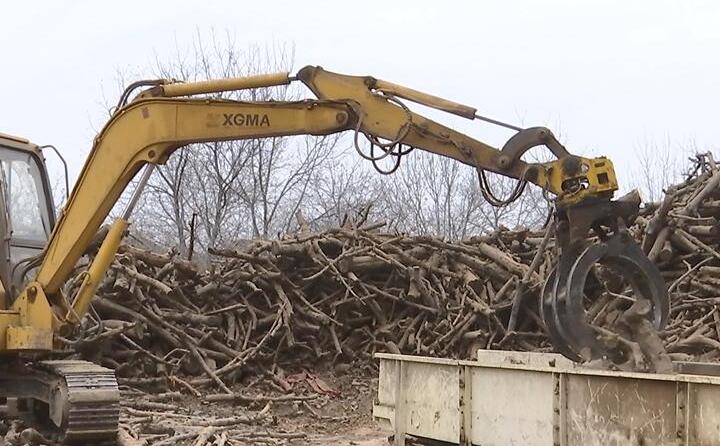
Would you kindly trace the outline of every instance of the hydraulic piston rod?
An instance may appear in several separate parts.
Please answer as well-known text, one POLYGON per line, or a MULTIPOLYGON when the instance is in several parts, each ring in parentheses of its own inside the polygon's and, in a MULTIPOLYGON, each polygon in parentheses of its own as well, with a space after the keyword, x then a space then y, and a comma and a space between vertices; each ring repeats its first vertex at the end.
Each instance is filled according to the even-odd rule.
POLYGON ((72 311, 67 316, 68 320, 79 323, 81 315, 86 313, 92 300, 93 296, 114 258, 118 250, 124 234, 129 225, 129 218, 137 203, 143 190, 155 168, 154 164, 149 164, 144 170, 142 176, 121 217, 116 219, 109 230, 92 263, 88 269, 72 306, 72 311))

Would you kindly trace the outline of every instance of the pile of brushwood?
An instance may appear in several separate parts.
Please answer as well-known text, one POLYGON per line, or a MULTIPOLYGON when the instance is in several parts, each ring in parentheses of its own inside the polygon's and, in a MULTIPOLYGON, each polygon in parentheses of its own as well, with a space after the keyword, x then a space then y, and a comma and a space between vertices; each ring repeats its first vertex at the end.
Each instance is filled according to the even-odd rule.
MULTIPOLYGON (((191 392, 210 386, 228 393, 230 384, 249 376, 267 375, 268 371, 324 363, 339 367, 370 360, 374 352, 391 352, 467 359, 476 348, 539 351, 553 351, 543 331, 537 303, 542 284, 557 260, 552 230, 503 230, 455 243, 436 238, 386 232, 380 223, 358 226, 347 225, 317 233, 301 232, 276 240, 257 240, 239 249, 212 249, 209 267, 201 268, 177 255, 156 253, 124 244, 94 301, 95 316, 87 319, 79 336, 65 340, 85 356, 115 369, 123 384, 181 387, 191 392)), ((682 183, 668 189, 663 202, 646 205, 629 230, 661 270, 671 294, 671 315, 666 329, 659 336, 673 359, 718 360, 720 354, 720 172, 709 153, 693 159, 694 169, 682 183)), ((633 299, 629 290, 615 287, 588 304, 588 318, 599 325, 619 316, 633 299)), ((70 296, 83 276, 79 274, 66 291, 70 296)))

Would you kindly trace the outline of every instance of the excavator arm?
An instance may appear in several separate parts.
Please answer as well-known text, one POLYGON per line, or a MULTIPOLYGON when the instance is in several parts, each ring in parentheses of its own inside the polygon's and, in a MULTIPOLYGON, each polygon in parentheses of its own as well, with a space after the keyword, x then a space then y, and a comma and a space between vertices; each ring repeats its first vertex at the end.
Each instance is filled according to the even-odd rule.
POLYGON ((352 111, 342 102, 318 101, 279 103, 245 103, 233 101, 192 99, 151 99, 135 101, 116 113, 99 135, 69 199, 60 216, 48 243, 44 258, 36 279, 50 297, 56 294, 79 258, 84 252, 117 200, 138 171, 146 164, 163 164, 176 149, 191 143, 273 137, 305 134, 314 135, 325 135, 342 131, 352 127, 352 111))
MULTIPOLYGON (((414 148, 453 158, 478 170, 483 193, 497 204, 505 204, 490 193, 485 174, 486 170, 519 180, 511 199, 517 198, 525 183, 531 182, 556 196, 558 237, 563 251, 580 258, 589 229, 609 227, 612 233, 621 232, 623 222, 631 218, 636 202, 610 201, 617 185, 612 163, 604 157, 591 159, 571 155, 546 128, 520 129, 479 116, 474 108, 370 77, 348 76, 329 72, 319 67, 304 67, 294 78, 284 73, 192 83, 161 81, 137 84, 151 86, 126 104, 129 93, 123 95, 123 101, 98 136, 72 193, 51 235, 36 277, 18 297, 10 310, 0 314, 0 350, 51 350, 53 333, 80 321, 88 310, 92 297, 110 264, 126 228, 129 213, 114 224, 85 276, 78 293, 69 304, 61 292, 61 287, 125 188, 145 164, 163 164, 176 149, 193 143, 300 135, 324 135, 347 131, 355 132, 353 140, 362 156, 375 162, 387 158, 396 169, 402 157, 414 148), (469 119, 481 119, 516 129, 517 133, 499 150, 410 110, 404 101, 414 102, 469 119), (318 98, 296 102, 244 102, 191 96, 243 89, 284 85, 293 81, 303 82, 318 98), (547 163, 527 163, 520 158, 529 148, 545 145, 557 158, 547 163)), ((567 331, 566 288, 575 258, 568 258, 567 265, 553 279, 544 315, 552 339, 567 356, 580 358, 578 345, 567 347, 575 333, 567 331)), ((657 309, 657 324, 664 323, 665 313, 660 288, 654 287, 649 293, 657 309)), ((659 274, 639 268, 640 274, 656 281, 659 274)))

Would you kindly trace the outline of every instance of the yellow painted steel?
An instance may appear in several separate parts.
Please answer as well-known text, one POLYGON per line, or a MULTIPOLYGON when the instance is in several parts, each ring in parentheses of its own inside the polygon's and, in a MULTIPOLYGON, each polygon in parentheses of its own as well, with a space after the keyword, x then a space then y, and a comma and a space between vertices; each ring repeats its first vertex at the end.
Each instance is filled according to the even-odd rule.
POLYGON ((12 327, 8 327, 6 333, 6 349, 16 351, 46 351, 52 349, 53 341, 53 331, 50 329, 44 329, 33 326, 16 326, 12 327))
POLYGON ((122 240, 123 236, 129 225, 128 221, 118 217, 109 230, 92 263, 88 269, 74 301, 73 300, 72 309, 66 316, 67 320, 71 322, 80 322, 81 317, 87 312, 95 292, 102 281, 106 272, 113 260, 122 240))
POLYGON ((304 134, 323 135, 333 133, 349 128, 351 111, 345 104, 330 101, 279 103, 249 103, 219 100, 155 98, 133 102, 114 115, 98 136, 69 199, 51 235, 43 262, 36 278, 54 303, 60 302, 52 297, 58 291, 124 189, 141 167, 147 163, 163 163, 175 149, 190 143, 304 134))
POLYGON ((127 224, 125 220, 118 220, 108 234, 82 285, 71 311, 60 293, 61 287, 122 192, 135 175, 146 163, 161 164, 177 149, 192 143, 299 135, 326 135, 352 129, 386 141, 394 141, 454 159, 469 165, 518 179, 524 178, 557 195, 568 204, 618 189, 612 163, 602 158, 590 159, 570 157, 584 164, 582 171, 572 170, 572 164, 563 159, 548 163, 530 164, 518 159, 508 167, 502 167, 500 150, 413 112, 376 91, 380 89, 394 95, 466 117, 475 109, 374 78, 342 75, 325 71, 318 67, 305 67, 296 77, 306 84, 320 99, 295 102, 243 102, 226 100, 172 97, 287 84, 291 81, 287 73, 190 83, 172 83, 153 88, 116 112, 98 136, 69 199, 51 235, 35 282, 31 283, 15 301, 9 311, 0 311, 0 351, 12 349, 52 349, 52 337, 46 334, 68 323, 74 323, 87 312, 93 295, 114 256, 127 224), (563 190, 568 180, 583 179, 590 186, 569 192, 563 190))
POLYGON ((478 109, 472 107, 422 92, 386 81, 380 80, 375 80, 374 87, 382 92, 412 101, 423 105, 473 120, 478 109))
POLYGON ((167 97, 176 97, 227 91, 286 85, 290 83, 289 72, 282 72, 280 73, 264 74, 252 76, 221 79, 195 82, 181 82, 162 85, 162 96, 167 97))
POLYGON ((571 172, 566 169, 563 160, 553 162, 551 167, 548 171, 548 189, 560 195, 558 203, 562 205, 569 205, 578 203, 591 196, 604 196, 618 190, 618 185, 613 163, 605 157, 591 158, 575 157, 582 167, 579 172, 571 172), (563 192, 563 183, 574 180, 580 180, 584 182, 582 188, 575 190, 573 194, 568 191, 563 192))
MULTIPOLYGON (((319 67, 308 66, 302 69, 297 75, 319 99, 341 99, 350 100, 358 104, 360 130, 389 141, 395 140, 403 126, 409 126, 409 130, 401 142, 405 144, 455 159, 466 164, 513 178, 523 178, 560 197, 559 204, 574 204, 598 193, 605 193, 617 190, 617 183, 611 162, 608 166, 609 184, 596 184, 595 177, 587 180, 598 187, 591 189, 580 189, 570 195, 563 188, 563 182, 578 175, 567 175, 566 160, 562 159, 544 163, 530 164, 518 159, 508 168, 503 168, 500 161, 501 151, 459 132, 392 103, 385 97, 373 91, 375 89, 428 106, 469 118, 476 112, 473 108, 388 82, 365 76, 349 76, 327 71, 319 67)), ((599 173, 595 161, 582 158, 588 161, 589 173, 599 173)))
MULTIPOLYGON (((321 99, 329 100, 333 99, 338 100, 343 99, 358 104, 357 110, 361 131, 388 141, 394 141, 405 126, 409 126, 409 130, 403 139, 404 144, 458 160, 473 167, 478 167, 514 178, 524 178, 530 165, 520 160, 508 169, 501 169, 499 160, 501 152, 496 148, 468 136, 464 134, 390 102, 387 98, 372 91, 368 86, 375 79, 361 76, 349 76, 330 72, 318 67, 306 67, 298 72, 297 77, 310 88, 313 93, 321 99)), ((530 179, 536 184, 543 186, 547 184, 544 168, 540 168, 537 177, 530 179)))
POLYGON ((0 326, 6 326, 5 333, 0 333, 5 340, 5 350, 51 350, 53 345, 53 330, 55 326, 53 319, 53 314, 45 293, 41 285, 36 282, 31 282, 12 305, 11 310, 17 313, 17 316, 7 312, 0 312, 0 326))
POLYGON ((13 310, 4 310, 0 312, 0 352, 6 350, 6 337, 7 329, 11 327, 15 327, 20 325, 20 312, 13 310))

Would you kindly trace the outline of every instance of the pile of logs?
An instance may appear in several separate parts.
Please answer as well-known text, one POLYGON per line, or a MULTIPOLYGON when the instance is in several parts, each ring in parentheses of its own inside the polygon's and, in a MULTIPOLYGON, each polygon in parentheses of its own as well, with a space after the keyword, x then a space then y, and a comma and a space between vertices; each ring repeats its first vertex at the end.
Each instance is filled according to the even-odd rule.
POLYGON ((679 359, 716 360, 720 357, 720 261, 720 172, 710 153, 697 156, 693 163, 694 168, 683 183, 668 188, 662 202, 647 208, 644 215, 638 218, 635 228, 637 238, 648 255, 660 268, 671 295, 671 312, 668 325, 661 335, 669 352, 679 359))
POLYGON ((543 239, 543 233, 502 231, 494 235, 453 244, 434 238, 382 233, 378 225, 361 228, 339 228, 316 234, 300 234, 277 241, 258 241, 242 250, 210 250, 215 260, 208 270, 202 271, 186 260, 124 245, 92 305, 103 322, 94 325, 89 318, 80 340, 67 340, 79 351, 115 369, 129 383, 155 382, 156 377, 203 376, 187 381, 189 387, 214 382, 222 389, 248 371, 264 371, 275 365, 305 365, 326 361, 341 367, 358 359, 368 360, 376 350, 453 357, 465 356, 469 347, 533 349, 550 349, 538 324, 537 311, 529 305, 516 332, 509 336, 506 329, 515 289, 525 279, 527 296, 534 294, 551 261, 553 251, 546 249, 537 272, 530 273, 529 265, 543 239))
MULTIPOLYGON (((115 369, 124 382, 136 385, 174 383, 192 393, 200 386, 213 385, 229 393, 229 384, 249 375, 266 374, 268 370, 326 362, 343 368, 357 360, 369 360, 376 351, 467 358, 478 348, 549 351, 553 349, 544 335, 537 305, 540 289, 556 259, 551 230, 497 231, 489 235, 452 243, 437 238, 388 233, 379 224, 360 227, 342 227, 318 233, 297 233, 279 240, 258 240, 240 249, 212 249, 210 267, 203 269, 174 255, 154 253, 125 244, 94 300, 95 319, 89 317, 79 338, 65 340, 83 353, 115 369)), ((669 189, 663 202, 645 207, 630 230, 661 269, 672 294, 671 320, 662 336, 669 352, 680 358, 717 359, 720 355, 720 230, 720 172, 709 155, 698 156, 695 170, 685 182, 669 189)), ((592 317, 611 313, 614 300, 592 304, 592 317)), ((78 279, 66 290, 71 296, 78 279)))

